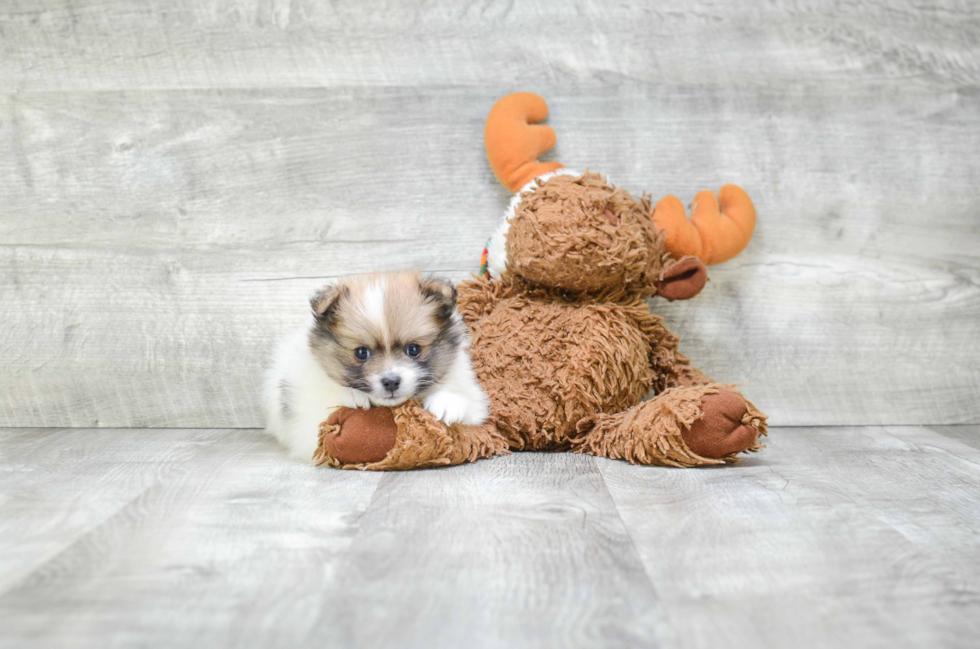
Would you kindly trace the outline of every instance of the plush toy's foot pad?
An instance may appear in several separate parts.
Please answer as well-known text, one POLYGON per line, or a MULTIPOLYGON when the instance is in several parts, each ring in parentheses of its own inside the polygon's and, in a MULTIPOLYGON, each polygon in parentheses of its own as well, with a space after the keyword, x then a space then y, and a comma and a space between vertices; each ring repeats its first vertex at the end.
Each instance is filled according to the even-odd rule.
POLYGON ((731 390, 723 389, 714 393, 702 395, 701 403, 704 415, 681 434, 690 450, 705 458, 719 459, 751 449, 755 446, 760 430, 746 416, 749 411, 747 401, 739 394, 731 390))
POLYGON ((410 400, 392 409, 386 408, 358 409, 340 408, 321 424, 318 447, 313 457, 314 465, 326 463, 336 468, 369 470, 402 470, 426 467, 454 465, 508 452, 507 440, 489 423, 479 426, 446 425, 417 402, 410 400))
POLYGON ((343 407, 335 411, 321 426, 321 441, 313 460, 316 465, 327 461, 327 454, 341 464, 358 464, 378 462, 384 459, 396 443, 397 427, 393 413, 390 408, 378 407, 367 409, 354 409, 343 407))
POLYGON ((762 448, 757 442, 758 437, 767 433, 766 416, 734 390, 734 386, 719 384, 672 387, 651 399, 619 413, 601 414, 594 420, 583 420, 580 425, 581 434, 573 442, 573 451, 615 459, 622 459, 634 464, 688 467, 723 464, 738 461, 737 454, 744 451, 754 452, 762 448))

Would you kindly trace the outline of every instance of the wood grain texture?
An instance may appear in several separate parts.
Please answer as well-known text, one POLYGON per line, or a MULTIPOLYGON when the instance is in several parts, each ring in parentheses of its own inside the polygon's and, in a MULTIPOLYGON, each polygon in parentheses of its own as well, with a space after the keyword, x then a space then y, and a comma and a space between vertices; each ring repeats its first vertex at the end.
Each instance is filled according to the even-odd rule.
POLYGON ((184 463, 227 432, 203 430, 148 430, 144 436, 134 436, 133 432, 112 429, 88 430, 38 429, 0 429, 0 539, 0 594, 56 556, 81 537, 98 527, 152 486, 168 479, 184 463))
POLYGON ((662 608, 591 457, 566 454, 526 453, 443 470, 387 474, 376 492, 348 554, 331 604, 322 611, 315 626, 345 647, 656 647, 671 640, 671 630, 663 624, 662 608))
POLYGON ((776 425, 980 423, 980 187, 979 9, 970 3, 778 2, 746 10, 744 4, 689 3, 628 6, 588 3, 475 4, 186 2, 18 2, 0 6, 0 146, 9 153, 0 160, 0 426, 252 427, 262 425, 258 396, 260 371, 276 337, 301 317, 308 293, 330 278, 357 271, 415 266, 459 280, 472 272, 508 198, 484 162, 482 121, 495 99, 515 89, 533 89, 548 98, 560 142, 552 157, 576 168, 599 170, 630 191, 683 197, 733 181, 749 189, 761 214, 755 238, 742 257, 712 270, 709 288, 693 303, 652 305, 682 337, 695 363, 721 380, 739 382, 776 425))
POLYGON ((681 647, 730 646, 971 647, 980 631, 980 590, 977 586, 980 524, 980 450, 924 428, 906 427, 775 429, 762 456, 752 457, 735 467, 717 470, 641 471, 618 462, 599 460, 598 465, 673 625, 686 630, 681 647))
POLYGON ((0 560, 0 647, 433 647, 661 647, 675 649, 762 647, 973 647, 980 626, 980 450, 950 436, 918 427, 774 428, 766 452, 729 467, 685 470, 645 467, 569 454, 524 453, 452 468, 381 475, 319 468, 289 460, 271 438, 255 431, 0 430, 0 557, 32 557, 30 567, 0 560), (56 551, 38 555, 38 540, 56 551))
POLYGON ((961 425, 959 426, 929 426, 928 428, 934 432, 971 446, 976 449, 980 450, 980 426, 976 425, 961 425))
MULTIPOLYGON (((16 582, 0 577, 5 592, 0 597, 0 643, 4 646, 70 647, 147 645, 255 647, 296 646, 308 635, 312 621, 335 590, 337 568, 349 545, 382 475, 318 470, 311 465, 288 460, 273 438, 256 431, 239 431, 201 449, 170 474, 131 498, 114 514, 77 537, 61 529, 66 547, 16 582)), ((36 471, 59 462, 61 472, 90 480, 90 495, 99 507, 121 479, 134 470, 155 468, 140 447, 173 435, 172 431, 105 431, 117 435, 117 452, 106 459, 98 448, 78 448, 72 455, 40 448, 30 455, 36 471), (93 461, 116 466, 95 481, 84 467, 93 461)), ((23 516, 21 523, 30 531, 56 536, 42 508, 34 517, 23 516)), ((56 488, 42 491, 39 503, 49 509, 67 509, 56 488)), ((9 496, 15 508, 27 511, 29 492, 20 487, 9 496)), ((35 546, 30 535, 25 538, 2 537, 4 549, 35 546)), ((100 433, 82 430, 59 433, 58 438, 82 439, 100 433)), ((180 449, 183 431, 170 444, 180 449)))
POLYGON ((702 83, 795 83, 801 80, 884 77, 904 83, 911 79, 970 84, 980 81, 977 47, 980 11, 974 2, 956 0, 922 3, 890 0, 774 2, 762 4, 675 0, 652 3, 611 3, 598 1, 462 2, 345 1, 324 3, 313 0, 151 0, 73 0, 69 4, 47 0, 7 0, 0 9, 3 31, 0 84, 19 91, 342 86, 540 85, 702 83))

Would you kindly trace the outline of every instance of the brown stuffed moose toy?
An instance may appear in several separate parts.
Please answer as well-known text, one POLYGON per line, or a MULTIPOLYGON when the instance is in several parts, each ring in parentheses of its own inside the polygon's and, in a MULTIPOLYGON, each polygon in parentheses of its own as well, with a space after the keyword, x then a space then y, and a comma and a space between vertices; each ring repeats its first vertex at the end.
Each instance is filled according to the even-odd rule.
POLYGON ((476 373, 490 400, 490 418, 483 426, 444 425, 413 400, 395 408, 339 409, 321 424, 315 462, 345 468, 392 470, 456 464, 517 450, 572 451, 642 464, 687 467, 732 462, 740 452, 759 450, 759 436, 767 434, 766 416, 730 385, 720 384, 700 371, 678 350, 679 340, 648 307, 647 298, 687 299, 699 294, 707 279, 706 265, 730 260, 746 246, 755 227, 755 210, 746 192, 733 185, 697 194, 689 221, 681 201, 669 195, 653 207, 648 197, 637 199, 596 173, 574 173, 556 162, 540 163, 536 158, 555 144, 554 130, 538 123, 547 118, 547 104, 537 94, 521 93, 506 96, 493 107, 486 122, 485 144, 489 161, 500 182, 516 193, 501 225, 486 246, 482 275, 459 284, 457 306, 471 333, 471 355, 476 373))

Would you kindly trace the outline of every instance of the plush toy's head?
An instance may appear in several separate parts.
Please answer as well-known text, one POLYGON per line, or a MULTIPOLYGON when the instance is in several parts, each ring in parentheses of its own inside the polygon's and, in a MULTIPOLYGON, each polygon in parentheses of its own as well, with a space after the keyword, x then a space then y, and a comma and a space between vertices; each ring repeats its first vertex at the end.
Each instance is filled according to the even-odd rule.
POLYGON ((486 121, 485 140, 489 162, 502 183, 516 193, 501 225, 487 245, 487 270, 491 275, 515 275, 533 284, 578 293, 634 292, 660 295, 672 300, 692 297, 702 290, 708 275, 704 264, 718 263, 734 256, 749 242, 756 214, 746 193, 728 184, 721 191, 721 207, 711 191, 700 193, 689 222, 680 201, 670 195, 653 208, 648 197, 638 199, 612 185, 601 174, 572 172, 556 162, 538 163, 535 157, 555 144, 555 134, 548 126, 534 124, 547 116, 547 106, 539 96, 520 92, 498 101, 486 121))
POLYGON ((664 236, 657 233, 651 218, 651 205, 648 198, 637 200, 628 193, 611 185, 600 175, 591 173, 577 174, 559 172, 551 175, 519 195, 513 209, 489 244, 489 271, 518 276, 534 284, 579 293, 596 293, 624 291, 654 294, 662 287, 671 289, 664 294, 671 299, 693 297, 703 288, 707 275, 704 264, 695 258, 687 258, 680 273, 673 272, 677 261, 665 249, 664 236))
POLYGON ((536 188, 525 193, 508 220, 506 239, 507 270, 538 284, 552 286, 578 292, 595 292, 618 287, 651 286, 662 265, 662 242, 658 240, 651 221, 649 200, 639 201, 610 185, 600 175, 587 173, 583 175, 555 175, 536 188))

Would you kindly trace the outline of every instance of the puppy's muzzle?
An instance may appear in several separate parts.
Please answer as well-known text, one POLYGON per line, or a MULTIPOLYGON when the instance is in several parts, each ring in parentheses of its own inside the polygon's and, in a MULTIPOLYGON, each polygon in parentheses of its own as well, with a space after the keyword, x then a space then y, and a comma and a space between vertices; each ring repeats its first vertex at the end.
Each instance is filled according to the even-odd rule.
POLYGON ((383 388, 393 396, 400 386, 402 378, 392 375, 381 377, 380 382, 383 388))

